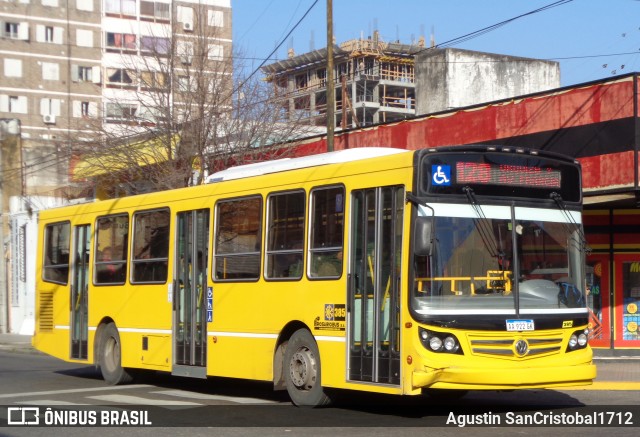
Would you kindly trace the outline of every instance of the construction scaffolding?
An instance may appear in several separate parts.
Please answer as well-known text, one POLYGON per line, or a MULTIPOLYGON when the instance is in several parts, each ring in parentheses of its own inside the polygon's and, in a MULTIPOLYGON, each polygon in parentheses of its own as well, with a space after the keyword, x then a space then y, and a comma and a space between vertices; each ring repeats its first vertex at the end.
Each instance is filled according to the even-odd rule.
MULTIPOLYGON (((380 39, 378 32, 374 32, 373 37, 348 40, 334 48, 335 126, 344 129, 404 119, 415 114, 415 86, 414 55, 424 48, 424 37, 416 44, 387 43, 380 39)), ((326 96, 327 84, 327 48, 299 55, 290 50, 288 59, 262 67, 267 79, 273 86, 276 97, 281 101, 281 118, 288 121, 302 121, 317 126, 326 126, 327 100, 326 96)))

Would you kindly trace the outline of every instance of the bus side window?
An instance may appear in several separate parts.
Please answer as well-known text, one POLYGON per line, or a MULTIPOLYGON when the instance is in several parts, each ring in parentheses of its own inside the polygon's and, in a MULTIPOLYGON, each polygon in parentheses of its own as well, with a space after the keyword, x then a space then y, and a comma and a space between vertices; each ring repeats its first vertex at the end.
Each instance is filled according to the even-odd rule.
POLYGON ((214 263, 214 280, 234 280, 238 281, 257 280, 260 276, 260 267, 262 224, 262 197, 251 197, 229 200, 224 200, 217 203, 216 208, 215 248, 214 263))
POLYGON ((343 251, 344 202, 345 196, 343 187, 333 187, 316 188, 312 191, 310 204, 311 214, 309 252, 309 277, 314 278, 327 278, 336 279, 342 275, 343 267, 343 261, 342 257, 343 251))
POLYGON ((125 282, 127 265, 127 256, 129 219, 128 215, 116 215, 112 216, 106 216, 98 218, 96 229, 96 254, 94 260, 94 284, 121 284, 125 282))
POLYGON ((268 213, 267 222, 268 226, 267 237, 265 276, 271 279, 298 279, 302 277, 303 255, 303 245, 305 218, 305 195, 304 191, 271 194, 268 199, 268 213))
POLYGON ((162 283, 166 281, 168 273, 169 231, 170 215, 169 210, 156 210, 154 211, 136 212, 134 216, 132 262, 132 283, 162 283))
POLYGON ((68 284, 69 262, 70 238, 70 223, 58 223, 45 226, 45 242, 43 266, 43 280, 63 284, 68 284))

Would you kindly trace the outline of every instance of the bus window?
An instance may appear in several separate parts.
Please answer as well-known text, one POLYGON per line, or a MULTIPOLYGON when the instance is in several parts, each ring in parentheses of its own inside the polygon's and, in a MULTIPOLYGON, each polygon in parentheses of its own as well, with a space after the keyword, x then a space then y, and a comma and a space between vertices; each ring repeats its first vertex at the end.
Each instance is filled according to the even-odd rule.
POLYGON ((305 214, 305 193, 301 191, 271 195, 268 200, 266 263, 265 274, 267 278, 282 279, 280 278, 297 279, 302 277, 304 228, 305 214))
POLYGON ((96 250, 94 272, 94 284, 122 284, 125 282, 127 263, 127 254, 129 219, 128 215, 119 215, 115 216, 107 216, 98 218, 96 229, 96 250))
POLYGON ((262 199, 258 197, 219 201, 216 207, 215 254, 215 280, 254 280, 259 278, 260 272, 262 199))
POLYGON ((337 278, 341 276, 343 267, 343 236, 344 214, 344 187, 334 187, 324 188, 314 189, 311 193, 311 211, 309 261, 310 268, 309 277, 314 278, 337 278))
POLYGON ((69 264, 70 236, 70 224, 67 222, 48 225, 45 228, 45 250, 43 270, 43 280, 63 284, 67 284, 68 280, 69 264))
POLYGON ((168 270, 169 230, 170 214, 168 210, 155 210, 157 211, 138 212, 134 214, 132 264, 132 283, 162 283, 166 281, 168 270))

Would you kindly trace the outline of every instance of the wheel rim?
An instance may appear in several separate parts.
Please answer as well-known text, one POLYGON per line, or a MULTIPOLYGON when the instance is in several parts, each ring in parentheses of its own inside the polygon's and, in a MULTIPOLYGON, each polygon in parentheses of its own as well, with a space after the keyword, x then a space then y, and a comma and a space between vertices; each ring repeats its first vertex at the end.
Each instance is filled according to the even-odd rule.
POLYGON ((120 357, 118 344, 115 338, 111 337, 107 339, 105 346, 105 355, 104 353, 105 361, 105 367, 110 371, 114 371, 117 367, 120 357))
POLYGON ((312 352, 307 347, 301 348, 292 355, 289 366, 291 380, 294 386, 299 390, 311 390, 314 386, 317 379, 317 371, 316 360, 312 352))

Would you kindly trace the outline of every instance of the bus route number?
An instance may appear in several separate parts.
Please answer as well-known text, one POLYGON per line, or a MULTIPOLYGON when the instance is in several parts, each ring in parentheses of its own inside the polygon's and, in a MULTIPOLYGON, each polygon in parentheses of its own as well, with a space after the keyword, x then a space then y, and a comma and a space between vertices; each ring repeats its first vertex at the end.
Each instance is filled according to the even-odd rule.
POLYGON ((506 322, 506 327, 507 331, 531 331, 535 330, 534 325, 534 321, 531 319, 507 319, 506 322))

